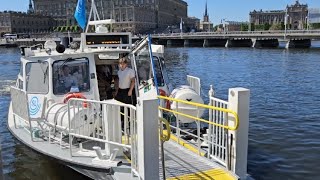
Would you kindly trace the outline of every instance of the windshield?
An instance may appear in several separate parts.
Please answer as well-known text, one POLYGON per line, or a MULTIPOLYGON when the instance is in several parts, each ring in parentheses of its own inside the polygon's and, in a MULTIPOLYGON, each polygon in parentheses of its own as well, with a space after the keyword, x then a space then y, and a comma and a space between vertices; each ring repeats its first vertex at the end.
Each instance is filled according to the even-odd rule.
POLYGON ((69 92, 87 92, 90 90, 89 71, 89 62, 88 58, 82 58, 70 59, 72 58, 64 60, 56 61, 53 64, 53 88, 54 94, 58 95, 65 94, 69 92))
MULTIPOLYGON (((149 58, 149 56, 144 56, 140 55, 140 56, 136 58, 137 69, 138 73, 139 84, 142 84, 149 79, 151 79, 153 76, 151 69, 151 64, 149 58)), ((164 86, 164 80, 162 74, 161 66, 158 58, 153 56, 155 68, 155 72, 157 79, 158 86, 164 86)))
MULTIPOLYGON (((49 88, 48 69, 48 62, 44 61, 43 62, 39 61, 40 62, 30 62, 26 64, 26 89, 28 93, 37 93, 44 94, 48 93, 49 88)), ((19 84, 20 86, 20 81, 19 84)))

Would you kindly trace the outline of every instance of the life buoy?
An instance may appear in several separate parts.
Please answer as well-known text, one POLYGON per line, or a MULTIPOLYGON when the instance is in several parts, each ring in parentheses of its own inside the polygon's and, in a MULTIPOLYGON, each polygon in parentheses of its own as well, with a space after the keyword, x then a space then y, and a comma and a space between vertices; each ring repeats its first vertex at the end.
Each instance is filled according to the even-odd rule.
MULTIPOLYGON (((66 103, 70 100, 69 99, 73 98, 86 99, 86 97, 81 93, 70 93, 66 94, 66 96, 64 97, 64 101, 62 102, 66 103)), ((87 102, 83 102, 83 107, 85 108, 89 107, 88 106, 87 102)))
MULTIPOLYGON (((165 106, 166 109, 170 109, 171 105, 169 100, 165 100, 165 104, 166 108, 165 106)), ((166 96, 167 98, 167 95, 165 91, 161 89, 159 89, 159 92, 160 96, 166 96)))

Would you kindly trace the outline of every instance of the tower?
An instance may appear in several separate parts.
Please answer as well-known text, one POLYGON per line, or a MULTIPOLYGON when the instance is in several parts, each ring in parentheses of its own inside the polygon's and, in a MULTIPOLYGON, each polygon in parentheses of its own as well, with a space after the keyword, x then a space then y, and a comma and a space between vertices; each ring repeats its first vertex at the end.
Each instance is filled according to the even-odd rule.
POLYGON ((209 22, 209 15, 207 11, 207 2, 206 0, 205 11, 205 12, 203 20, 205 22, 209 22))
POLYGON ((32 6, 32 2, 33 1, 29 0, 29 6, 28 13, 31 14, 29 13, 34 13, 33 4, 32 6))

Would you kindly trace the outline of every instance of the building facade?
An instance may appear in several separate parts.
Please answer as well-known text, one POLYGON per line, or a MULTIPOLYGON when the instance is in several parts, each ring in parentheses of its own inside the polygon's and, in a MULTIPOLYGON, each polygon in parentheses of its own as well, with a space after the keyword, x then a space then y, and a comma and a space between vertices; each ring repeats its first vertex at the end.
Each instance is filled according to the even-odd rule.
POLYGON ((5 12, 0 12, 0 33, 39 33, 50 32, 55 24, 53 19, 50 17, 37 14, 30 14, 21 12, 7 11, 3 11, 5 12))
MULTIPOLYGON (((187 19, 187 3, 182 0, 95 0, 100 19, 115 19, 116 23, 114 26, 115 31, 129 31, 135 34, 158 28, 164 28, 174 24, 179 25, 181 18, 187 19)), ((52 16, 57 22, 57 26, 73 26, 77 24, 74 18, 74 12, 77 4, 77 0, 33 0, 35 13, 37 13, 52 16)), ((87 14, 88 16, 91 4, 87 2, 87 14)))
POLYGON ((255 26, 260 25, 269 25, 282 24, 286 24, 288 29, 298 30, 305 29, 308 19, 307 21, 308 13, 308 5, 306 4, 300 4, 298 0, 294 4, 286 7, 285 10, 281 10, 261 11, 263 10, 258 11, 254 10, 255 11, 250 12, 249 17, 250 15, 250 23, 255 26))
POLYGON ((205 11, 203 19, 204 20, 200 22, 200 31, 208 32, 213 31, 213 23, 210 22, 209 15, 207 9, 207 3, 206 1, 205 11))

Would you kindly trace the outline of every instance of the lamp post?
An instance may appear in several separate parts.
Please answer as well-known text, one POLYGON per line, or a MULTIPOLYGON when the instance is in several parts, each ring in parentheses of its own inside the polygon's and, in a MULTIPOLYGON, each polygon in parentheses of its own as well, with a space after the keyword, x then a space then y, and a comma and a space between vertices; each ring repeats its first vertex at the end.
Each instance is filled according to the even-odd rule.
POLYGON ((227 19, 222 19, 223 23, 223 25, 224 35, 226 32, 226 27, 225 20, 227 19))
POLYGON ((287 11, 286 9, 285 18, 285 32, 284 37, 286 40, 287 29, 287 25, 289 14, 288 16, 287 11))

